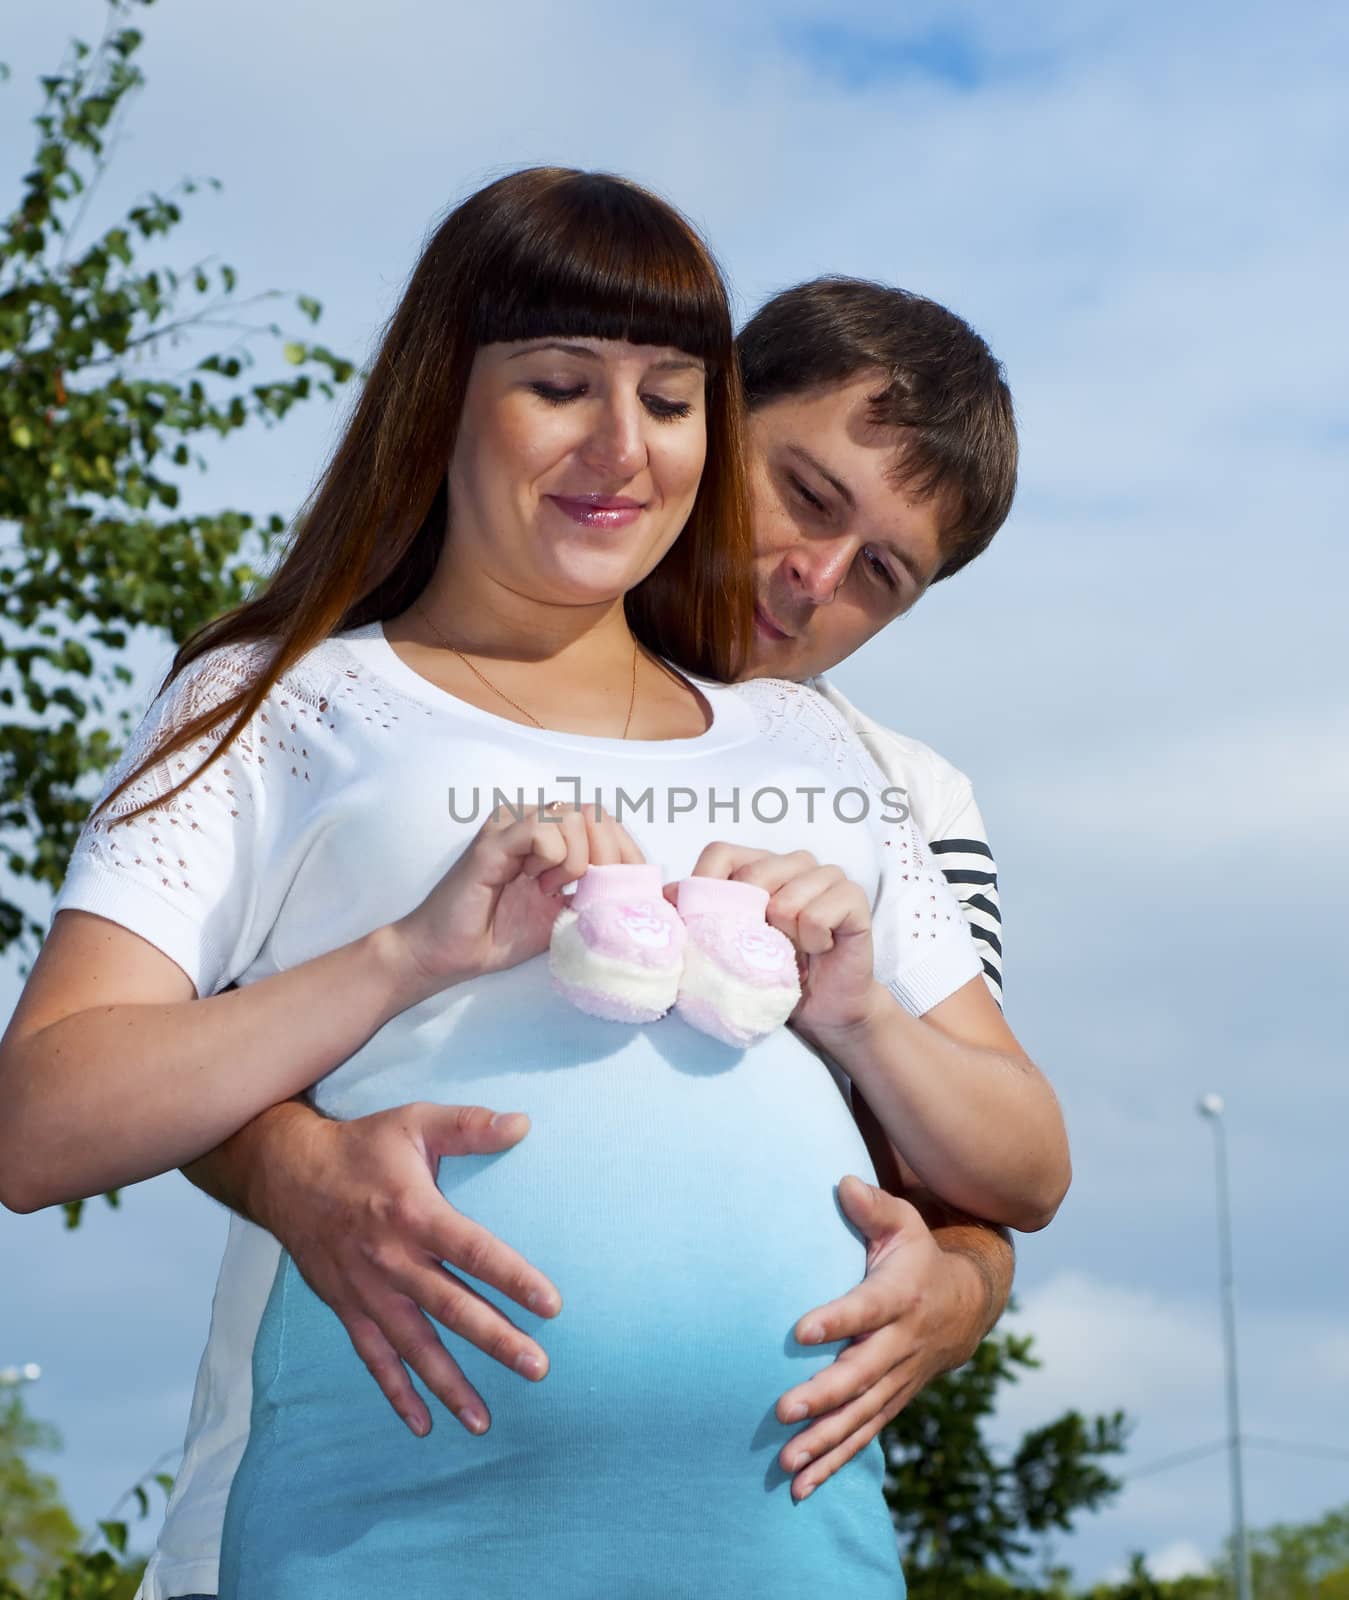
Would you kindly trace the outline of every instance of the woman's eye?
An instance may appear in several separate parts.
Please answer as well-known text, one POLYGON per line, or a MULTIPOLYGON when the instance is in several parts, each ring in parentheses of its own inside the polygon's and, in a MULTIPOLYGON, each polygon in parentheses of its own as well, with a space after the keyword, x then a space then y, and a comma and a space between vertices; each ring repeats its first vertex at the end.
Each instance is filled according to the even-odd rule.
POLYGON ((691 414, 693 408, 691 402, 682 402, 665 399, 658 396, 648 396, 643 398, 647 409, 656 420, 669 421, 685 418, 691 414))
POLYGON ((529 385, 533 392, 543 399, 554 404, 562 404, 580 397, 585 391, 584 385, 569 388, 537 380, 529 385))
POLYGON ((797 495, 813 509, 819 512, 824 512, 826 508, 823 501, 810 490, 806 486, 799 478, 792 474, 788 474, 788 481, 797 495))
POLYGON ((887 586, 893 589, 897 587, 896 581, 886 564, 871 552, 864 552, 870 569, 874 574, 885 582, 887 586))

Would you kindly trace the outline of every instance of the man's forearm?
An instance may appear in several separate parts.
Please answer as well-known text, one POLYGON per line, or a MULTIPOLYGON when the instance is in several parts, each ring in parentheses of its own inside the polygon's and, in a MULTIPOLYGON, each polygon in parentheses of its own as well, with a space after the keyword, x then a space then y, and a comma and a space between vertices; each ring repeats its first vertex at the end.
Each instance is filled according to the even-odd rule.
POLYGON ((325 1119, 306 1100, 291 1099, 267 1109, 211 1151, 181 1169, 190 1182, 234 1212, 265 1227, 263 1188, 274 1140, 290 1150, 308 1127, 325 1119))
POLYGON ((946 1254, 969 1263, 974 1297, 970 1304, 969 1344, 960 1361, 967 1360, 1000 1318, 1010 1298, 1015 1262, 1014 1249, 1008 1232, 1001 1227, 975 1219, 951 1207, 929 1191, 919 1188, 904 1188, 900 1194, 920 1213, 938 1245, 946 1254))
POLYGON ((962 1334, 950 1365, 958 1365, 968 1359, 1005 1310, 1010 1297, 1015 1263, 1014 1250, 1008 1230, 963 1213, 926 1189, 906 1165, 885 1134, 868 1102, 855 1085, 851 1086, 852 1110, 874 1164, 880 1187, 914 1205, 941 1250, 967 1267, 961 1298, 963 1315, 960 1320, 962 1334))

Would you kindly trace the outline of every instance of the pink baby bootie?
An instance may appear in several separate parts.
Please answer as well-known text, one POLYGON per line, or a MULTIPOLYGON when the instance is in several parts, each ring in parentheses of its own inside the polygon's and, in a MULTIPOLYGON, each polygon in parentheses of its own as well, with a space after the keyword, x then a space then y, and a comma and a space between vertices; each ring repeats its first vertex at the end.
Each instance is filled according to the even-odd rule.
POLYGON ((677 907, 688 934, 676 1010, 686 1023, 731 1045, 746 1047, 783 1025, 797 1004, 801 994, 795 947, 787 937, 766 922, 765 913, 770 897, 766 890, 745 882, 692 876, 677 885, 677 907))
POLYGON ((607 1020, 641 1023, 657 1020, 673 1006, 678 992, 686 935, 676 910, 662 895, 662 873, 656 864, 591 865, 577 883, 570 905, 559 913, 550 935, 549 964, 554 988, 580 1010, 607 1020))

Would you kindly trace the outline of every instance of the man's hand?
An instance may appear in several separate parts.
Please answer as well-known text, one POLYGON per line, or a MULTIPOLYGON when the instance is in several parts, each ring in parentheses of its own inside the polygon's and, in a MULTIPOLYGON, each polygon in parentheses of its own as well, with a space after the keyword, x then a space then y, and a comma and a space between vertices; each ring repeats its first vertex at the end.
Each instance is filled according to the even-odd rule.
POLYGON ((252 1135, 247 1212, 287 1248, 307 1282, 341 1319, 358 1353, 394 1409, 418 1436, 429 1433, 432 1418, 409 1377, 409 1367, 471 1432, 482 1433, 490 1423, 488 1409, 443 1345, 430 1317, 526 1378, 542 1379, 549 1364, 542 1348, 444 1263, 497 1289, 540 1316, 554 1316, 562 1304, 555 1286, 515 1251, 450 1205, 435 1185, 439 1158, 500 1152, 518 1143, 528 1131, 528 1118, 518 1112, 496 1119, 488 1108, 415 1103, 350 1121, 328 1121, 305 1107, 276 1108, 243 1132, 252 1135), (288 1110, 294 1115, 277 1117, 267 1133, 267 1118, 288 1110))
POLYGON ((792 1496, 799 1502, 867 1445, 930 1379, 970 1358, 988 1326, 988 1285, 975 1264, 961 1253, 941 1249, 915 1206, 849 1175, 837 1190, 846 1214, 868 1239, 868 1267, 864 1282, 844 1296, 803 1316, 794 1331, 799 1342, 809 1345, 847 1338, 853 1340, 827 1369, 780 1397, 775 1414, 784 1423, 816 1419, 784 1445, 778 1460, 793 1475, 792 1496))

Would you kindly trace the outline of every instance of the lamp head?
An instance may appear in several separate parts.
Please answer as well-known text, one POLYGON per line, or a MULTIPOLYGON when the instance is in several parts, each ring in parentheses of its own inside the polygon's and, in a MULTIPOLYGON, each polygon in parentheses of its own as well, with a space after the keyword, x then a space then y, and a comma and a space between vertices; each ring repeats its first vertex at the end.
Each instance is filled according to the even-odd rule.
POLYGON ((1225 1108, 1222 1096, 1216 1093, 1207 1093, 1200 1098, 1197 1108, 1201 1115, 1208 1118, 1218 1118, 1222 1116, 1225 1108))

